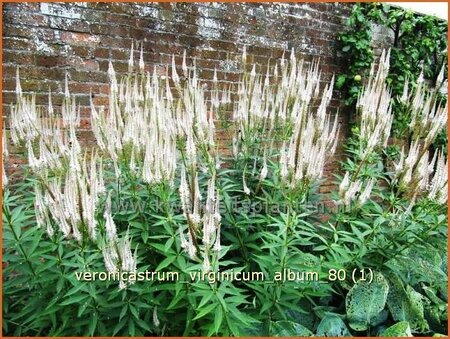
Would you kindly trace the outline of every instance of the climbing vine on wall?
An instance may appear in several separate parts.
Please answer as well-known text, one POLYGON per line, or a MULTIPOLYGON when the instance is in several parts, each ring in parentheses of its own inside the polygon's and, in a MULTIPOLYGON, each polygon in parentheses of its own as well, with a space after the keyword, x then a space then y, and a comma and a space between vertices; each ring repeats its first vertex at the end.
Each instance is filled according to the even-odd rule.
POLYGON ((347 73, 339 75, 336 84, 338 88, 342 88, 346 93, 345 103, 349 106, 353 105, 356 101, 362 86, 361 81, 367 75, 374 57, 373 49, 371 45, 372 35, 370 20, 369 18, 375 10, 372 6, 353 5, 352 13, 347 22, 348 29, 340 33, 338 38, 340 42, 340 51, 343 56, 345 69, 347 70, 347 73))
MULTIPOLYGON (((387 27, 392 33, 392 39, 389 74, 386 80, 390 87, 394 98, 393 106, 394 114, 393 131, 395 137, 404 137, 411 117, 401 106, 397 97, 401 95, 405 79, 411 86, 415 83, 422 72, 426 81, 435 84, 440 71, 444 66, 444 74, 443 83, 447 78, 447 23, 435 17, 426 15, 419 15, 411 11, 380 3, 362 3, 354 5, 351 15, 347 23, 348 29, 339 35, 340 45, 339 52, 343 57, 346 64, 347 73, 339 75, 336 86, 343 89, 346 94, 346 104, 350 106, 354 105, 361 90, 362 84, 367 76, 374 57, 372 41, 372 25, 377 24, 387 27)), ((447 142, 447 136, 444 132, 437 140, 436 146, 444 148, 447 142)), ((439 100, 447 100, 443 94, 439 100)))

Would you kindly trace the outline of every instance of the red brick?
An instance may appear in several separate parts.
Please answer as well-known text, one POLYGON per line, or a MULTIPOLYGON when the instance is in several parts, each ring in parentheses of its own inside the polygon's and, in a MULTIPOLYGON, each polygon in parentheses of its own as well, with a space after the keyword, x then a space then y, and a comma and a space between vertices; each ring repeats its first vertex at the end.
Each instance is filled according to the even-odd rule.
POLYGON ((101 40, 102 39, 98 36, 89 34, 90 33, 84 33, 66 32, 62 32, 61 35, 61 41, 76 45, 82 45, 95 46, 99 44, 101 40))

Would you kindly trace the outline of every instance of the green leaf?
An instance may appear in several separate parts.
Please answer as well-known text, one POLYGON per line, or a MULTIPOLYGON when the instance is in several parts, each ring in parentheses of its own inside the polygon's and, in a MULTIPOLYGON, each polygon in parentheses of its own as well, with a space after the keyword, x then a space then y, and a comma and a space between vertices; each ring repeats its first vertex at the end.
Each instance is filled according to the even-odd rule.
POLYGON ((372 282, 364 281, 358 281, 350 290, 346 297, 346 308, 349 324, 351 328, 357 331, 365 331, 370 326, 376 325, 380 318, 380 315, 384 308, 386 303, 389 287, 387 282, 381 273, 376 273, 372 282))
POLYGON ((336 81, 336 88, 338 89, 342 88, 346 81, 346 76, 344 75, 339 75, 339 76, 336 81))
POLYGON ((126 302, 123 306, 119 316, 119 321, 122 320, 122 319, 125 315, 127 312, 128 308, 128 304, 126 302))
POLYGON ((399 322, 404 321, 408 322, 413 332, 423 332, 427 331, 429 327, 427 321, 425 320, 424 313, 423 296, 408 285, 404 288, 400 279, 393 274, 389 276, 389 284, 390 288, 387 300, 387 305, 394 320, 399 322))
POLYGON ((73 296, 66 300, 60 303, 62 304, 59 305, 63 306, 72 305, 70 304, 78 303, 82 302, 84 299, 89 298, 89 295, 75 295, 77 296, 73 296))
POLYGON ((347 45, 343 47, 342 50, 344 52, 348 52, 351 48, 351 46, 349 45, 347 45))
POLYGON ((158 266, 155 271, 158 272, 163 269, 170 265, 171 264, 176 260, 176 256, 170 256, 166 258, 158 265, 158 266))
POLYGON ((308 336, 312 336, 313 334, 311 331, 302 325, 290 321, 286 321, 277 321, 272 324, 271 333, 272 336, 281 337, 295 337, 299 336, 303 337, 308 336))
POLYGON ((410 327, 409 323, 407 321, 403 321, 395 324, 391 326, 382 332, 381 335, 383 337, 413 337, 410 327))
POLYGON ((213 304, 208 305, 200 310, 196 316, 193 320, 197 320, 212 312, 218 305, 215 303, 211 303, 213 304))
POLYGON ((316 335, 322 337, 348 337, 352 336, 350 332, 342 319, 336 314, 328 313, 320 322, 317 328, 316 335))
POLYGON ((151 332, 151 329, 147 323, 141 319, 136 318, 135 320, 138 326, 147 331, 147 332, 151 332))
POLYGON ((125 317, 123 319, 118 322, 113 331, 113 336, 115 336, 120 330, 124 328, 124 326, 128 323, 128 319, 129 318, 125 317))
POLYGON ((94 335, 96 328, 98 319, 98 315, 97 312, 95 312, 90 316, 89 321, 89 329, 88 327, 89 336, 94 336, 94 335))
POLYGON ((128 324, 128 331, 130 336, 135 336, 135 324, 134 319, 133 321, 130 317, 128 324))
POLYGON ((223 312, 222 307, 218 307, 215 314, 214 321, 214 333, 217 334, 221 326, 223 319, 223 312))

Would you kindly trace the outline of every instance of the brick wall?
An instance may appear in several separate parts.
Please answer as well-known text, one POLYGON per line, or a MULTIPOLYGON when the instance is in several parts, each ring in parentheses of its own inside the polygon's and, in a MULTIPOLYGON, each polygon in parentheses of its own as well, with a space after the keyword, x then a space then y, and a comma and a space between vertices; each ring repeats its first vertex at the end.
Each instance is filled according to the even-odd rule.
MULTIPOLYGON (((223 83, 236 82, 239 78, 240 61, 243 45, 247 45, 248 61, 266 65, 268 61, 280 58, 284 50, 295 48, 298 55, 308 61, 319 57, 324 81, 330 80, 332 74, 343 72, 340 59, 336 55, 337 34, 345 28, 345 21, 351 10, 351 5, 342 3, 68 3, 3 3, 3 110, 4 122, 8 125, 9 106, 15 99, 15 67, 20 66, 23 92, 37 92, 37 103, 45 106, 49 87, 54 95, 53 103, 57 105, 62 101, 65 72, 69 77, 69 87, 82 107, 83 127, 79 132, 81 139, 87 140, 91 137, 89 119, 89 92, 93 95, 95 104, 107 104, 107 72, 110 58, 119 73, 126 71, 132 40, 144 44, 144 61, 151 70, 155 64, 159 72, 163 73, 173 54, 181 56, 185 48, 189 58, 196 57, 201 79, 212 80, 213 68, 217 67, 219 81, 223 83)), ((339 113, 342 125, 341 136, 345 137, 347 118, 339 99, 341 95, 336 90, 329 114, 339 113)), ((336 162, 331 162, 327 169, 329 173, 336 168, 336 162)), ((320 188, 324 191, 329 191, 329 183, 320 188)), ((181 64, 181 57, 177 57, 177 62, 181 64)))

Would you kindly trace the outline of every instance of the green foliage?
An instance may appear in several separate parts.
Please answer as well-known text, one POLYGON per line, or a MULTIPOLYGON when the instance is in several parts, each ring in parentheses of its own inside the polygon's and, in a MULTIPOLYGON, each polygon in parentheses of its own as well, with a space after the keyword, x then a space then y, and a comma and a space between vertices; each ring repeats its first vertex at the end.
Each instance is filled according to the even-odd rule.
POLYGON ((401 282, 396 276, 392 276, 390 283, 390 289, 388 297, 388 306, 391 312, 393 319, 397 321, 406 321, 413 331, 422 332, 428 330, 428 325, 424 318, 424 297, 409 286, 403 287, 401 282))
POLYGON ((271 335, 277 337, 307 337, 312 336, 312 332, 303 326, 299 324, 293 322, 287 321, 279 321, 274 323, 273 322, 271 335))
POLYGON ((338 38, 340 43, 340 47, 338 53, 344 55, 344 67, 348 70, 346 74, 341 74, 337 77, 336 86, 339 89, 343 89, 346 93, 345 103, 349 106, 355 104, 363 84, 362 80, 366 80, 370 67, 374 59, 374 55, 371 42, 372 38, 371 23, 369 18, 375 17, 378 13, 374 4, 369 4, 366 6, 358 5, 354 5, 350 17, 347 22, 349 29, 340 33, 338 38))
POLYGON ((317 328, 316 335, 322 337, 350 337, 351 334, 346 325, 344 321, 339 316, 335 314, 329 313, 323 318, 317 328))
POLYGON ((412 337, 411 330, 408 322, 406 321, 402 321, 400 322, 395 324, 383 331, 381 335, 384 337, 412 337))
MULTIPOLYGON (((412 87, 416 82, 420 73, 423 72, 424 77, 434 84, 442 67, 444 67, 444 79, 448 79, 447 62, 447 35, 448 23, 433 16, 421 15, 388 4, 376 3, 362 3, 353 5, 352 13, 347 23, 348 29, 340 33, 339 37, 340 43, 339 54, 343 56, 347 72, 338 76, 336 82, 337 88, 342 88, 346 94, 346 104, 351 106, 355 104, 374 58, 372 25, 379 25, 388 29, 393 37, 393 43, 390 47, 390 67, 389 74, 386 80, 390 87, 394 98, 393 102, 394 122, 393 134, 399 138, 405 138, 407 127, 410 122, 410 116, 396 97, 402 94, 404 83, 408 82, 412 87)), ((436 142, 436 147, 445 148, 447 144, 446 133, 442 133, 436 142)))
MULTIPOLYGON (((188 275, 201 269, 201 265, 191 263, 184 257, 176 230, 184 218, 177 207, 179 197, 169 186, 161 185, 150 188, 125 170, 113 197, 114 218, 121 235, 128 229, 134 243, 138 243, 138 271, 171 271, 180 273, 180 281, 153 281, 137 282, 124 290, 119 290, 116 281, 78 281, 74 272, 104 271, 100 246, 79 246, 56 235, 52 239, 34 225, 33 196, 28 193, 34 182, 27 179, 6 190, 3 197, 4 259, 8 264, 4 271, 3 332, 12 335, 173 335, 246 336, 250 335, 293 336, 346 336, 378 333, 385 336, 444 333, 447 314, 446 245, 446 218, 442 207, 424 204, 416 206, 411 213, 401 216, 386 207, 391 193, 379 186, 375 192, 378 197, 357 208, 338 212, 327 222, 322 222, 316 215, 310 202, 321 198, 315 188, 304 192, 290 193, 281 189, 276 175, 270 176, 261 183, 249 176, 248 184, 252 186, 252 195, 246 195, 242 188, 242 174, 254 158, 236 160, 234 166, 218 170, 218 186, 224 202, 222 224, 224 245, 219 260, 219 272, 263 272, 269 278, 264 281, 191 281, 188 275), (285 270, 318 272, 318 281, 273 281, 274 273, 285 270), (280 205, 280 211, 255 208, 255 202, 269 206, 280 205), (365 270, 365 281, 361 280, 360 269, 373 269, 373 281, 369 283, 370 273, 365 270), (329 270, 346 272, 344 279, 335 279, 329 270), (354 283, 351 276, 356 269, 359 278, 354 283)), ((367 168, 358 175, 370 175, 381 159, 374 158, 367 168)), ((269 162, 269 173, 278 173, 277 162, 269 162)), ((399 208, 407 203, 398 199, 392 202, 399 208)), ((357 166, 348 165, 355 172, 357 166)))

